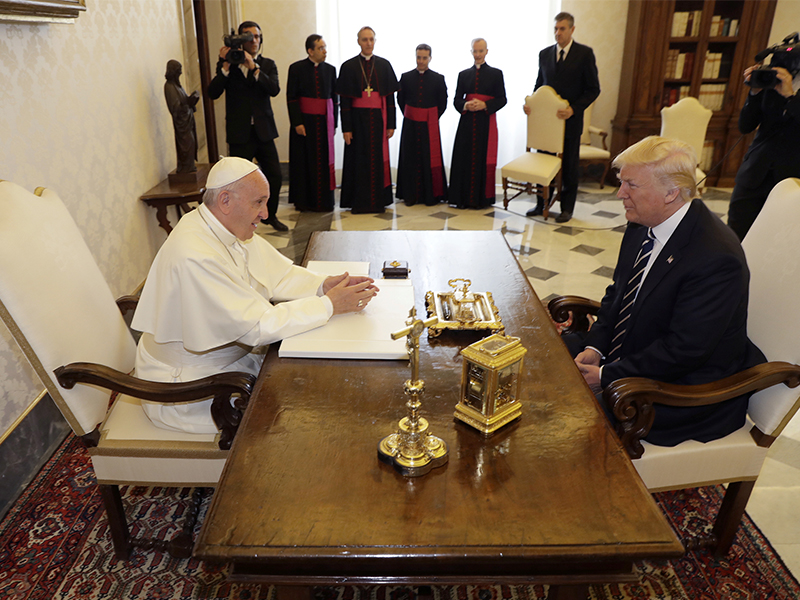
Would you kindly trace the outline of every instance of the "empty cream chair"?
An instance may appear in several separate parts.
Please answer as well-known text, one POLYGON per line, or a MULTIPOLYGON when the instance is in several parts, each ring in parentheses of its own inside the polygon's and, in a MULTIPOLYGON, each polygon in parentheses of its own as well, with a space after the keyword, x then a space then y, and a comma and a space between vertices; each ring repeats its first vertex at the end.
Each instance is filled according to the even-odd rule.
MULTIPOLYGON (((701 158, 708 125, 713 113, 711 110, 701 105, 695 97, 686 97, 671 106, 662 108, 661 113, 661 119, 662 123, 660 135, 667 138, 680 140, 690 145, 695 151, 698 162, 701 158)), ((696 181, 700 183, 705 177, 705 173, 697 167, 696 172, 696 181)), ((702 189, 707 187, 701 183, 697 192, 702 194, 702 189)))
POLYGON ((504 208, 508 208, 508 202, 523 193, 532 194, 541 194, 544 199, 544 219, 548 217, 550 208, 556 199, 550 197, 549 186, 555 182, 555 188, 560 194, 561 180, 561 155, 563 151, 564 129, 564 121, 556 116, 557 110, 568 107, 568 102, 559 97, 553 88, 543 85, 531 95, 526 97, 526 104, 530 110, 527 120, 527 147, 525 153, 502 167, 501 171, 504 195, 503 202, 504 208), (517 194, 508 199, 508 189, 518 190, 517 194))
MULTIPOLYGON (((131 538, 118 485, 171 486, 215 486, 225 463, 231 440, 255 380, 250 374, 230 373, 181 384, 166 384, 143 381, 127 374, 133 370, 136 345, 108 286, 66 207, 55 193, 39 187, 33 194, 10 182, 0 181, 0 315, 71 428, 86 443, 104 502, 116 555, 124 560, 133 547, 155 547, 186 558, 192 552, 192 518, 172 542, 131 538), (185 402, 215 396, 216 423, 223 428, 223 434, 207 435, 172 432, 153 426, 142 411, 140 398, 160 402, 185 402), (107 389, 120 393, 109 410, 110 393, 107 389), (236 408, 231 406, 232 395, 236 395, 236 408)), ((136 298, 128 298, 121 304, 134 305, 136 298)), ((196 519, 196 511, 187 512, 196 519)))
POLYGON ((591 120, 593 104, 584 111, 583 131, 582 132, 579 150, 579 165, 584 168, 596 164, 603 165, 603 171, 599 181, 602 190, 610 168, 611 160, 611 155, 606 142, 609 133, 599 128, 591 125, 591 120), (592 145, 592 134, 597 136, 601 139, 602 148, 592 145))
MULTIPOLYGON (((604 390, 604 399, 617 417, 623 419, 617 428, 622 443, 633 459, 633 463, 649 490, 660 491, 689 488, 712 484, 729 483, 710 537, 687 541, 687 547, 712 546, 718 556, 724 555, 731 546, 749 498, 770 446, 800 408, 800 349, 795 334, 800 335, 800 312, 793 309, 800 287, 800 236, 796 235, 796 223, 800 221, 800 179, 786 179, 775 187, 743 243, 751 275, 748 317, 748 335, 770 361, 714 383, 695 386, 670 385, 642 378, 627 378, 616 381, 604 390), (672 447, 657 446, 642 440, 652 423, 654 403, 684 406, 696 406, 720 402, 756 390, 749 402, 747 422, 741 429, 723 438, 705 443, 690 440, 672 447)), ((553 319, 563 323, 571 311, 575 323, 586 325, 584 314, 595 312, 599 305, 573 296, 552 299, 549 306, 553 319)))

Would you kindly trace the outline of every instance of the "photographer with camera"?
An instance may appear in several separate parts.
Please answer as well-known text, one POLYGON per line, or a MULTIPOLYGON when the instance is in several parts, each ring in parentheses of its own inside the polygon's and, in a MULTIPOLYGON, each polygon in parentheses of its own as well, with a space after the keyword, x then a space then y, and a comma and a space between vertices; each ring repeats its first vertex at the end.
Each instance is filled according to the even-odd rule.
POLYGON ((225 45, 220 50, 215 76, 209 85, 208 92, 211 99, 217 99, 226 91, 226 132, 230 155, 250 160, 255 158, 268 181, 270 189, 270 197, 267 204, 268 218, 261 221, 279 231, 287 231, 288 227, 276 218, 282 179, 279 160, 274 140, 278 135, 270 98, 277 96, 280 91, 277 68, 274 61, 259 54, 263 39, 261 27, 253 21, 245 21, 239 25, 238 34, 232 33, 224 38, 225 45))
POLYGON ((796 47, 798 34, 794 33, 783 40, 782 44, 771 47, 756 55, 756 61, 761 62, 772 53, 771 63, 767 66, 757 64, 747 68, 743 73, 745 84, 751 88, 739 118, 739 129, 743 135, 759 128, 737 173, 728 211, 728 224, 742 240, 758 215, 773 187, 782 180, 791 177, 800 177, 800 99, 795 94, 800 85, 800 48, 796 47))

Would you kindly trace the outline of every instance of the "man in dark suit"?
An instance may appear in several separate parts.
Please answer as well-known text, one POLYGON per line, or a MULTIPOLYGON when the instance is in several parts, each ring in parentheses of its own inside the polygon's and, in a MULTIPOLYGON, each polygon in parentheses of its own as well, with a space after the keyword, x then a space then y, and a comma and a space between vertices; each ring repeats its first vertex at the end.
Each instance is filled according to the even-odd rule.
POLYGON ((230 155, 251 160, 255 158, 269 183, 270 197, 267 204, 268 218, 261 221, 279 231, 285 231, 289 228, 276 218, 282 179, 279 160, 274 140, 279 135, 274 119, 270 98, 277 96, 280 91, 277 68, 273 60, 261 56, 260 51, 263 38, 260 26, 252 21, 244 21, 238 28, 238 34, 250 34, 252 39, 242 44, 244 61, 233 66, 227 59, 231 48, 224 46, 220 51, 215 76, 209 85, 208 92, 211 99, 217 99, 226 91, 226 132, 230 155))
MULTIPOLYGON (((612 285, 607 288, 597 319, 585 339, 575 360, 590 387, 597 392, 619 378, 640 376, 675 384, 701 384, 718 380, 765 361, 764 356, 746 335, 749 275, 744 253, 734 233, 696 197, 695 171, 696 157, 692 148, 683 142, 651 136, 625 150, 614 161, 621 184, 617 196, 622 199, 629 224, 623 239, 612 285)), ((703 442, 723 437, 744 425, 748 395, 717 404, 698 407, 655 406, 655 421, 646 440, 659 445, 671 446, 691 438, 703 442)))
MULTIPOLYGON (((569 221, 573 214, 577 193, 579 174, 579 155, 580 139, 583 128, 583 113, 599 95, 600 89, 595 58, 591 48, 576 42, 571 38, 574 32, 574 18, 570 13, 562 12, 555 16, 555 34, 556 44, 541 51, 539 55, 539 69, 534 91, 544 85, 552 87, 561 97, 569 102, 569 108, 558 110, 558 118, 566 120, 562 166, 562 188, 558 197, 560 202, 561 212, 556 218, 556 222, 563 223, 569 221)), ((537 216, 543 214, 543 201, 540 196, 535 207, 527 212, 527 216, 537 216)), ((525 105, 523 109, 527 115, 529 108, 525 105)))
MULTIPOLYGON (((728 224, 742 240, 765 203, 772 188, 783 179, 800 176, 800 98, 794 93, 800 84, 800 77, 794 83, 792 73, 781 67, 776 67, 777 82, 774 88, 763 90, 752 87, 739 117, 739 130, 745 134, 758 130, 736 175, 735 186, 729 203, 728 224)), ((758 65, 754 65, 744 71, 745 82, 749 82, 752 73, 758 65)))

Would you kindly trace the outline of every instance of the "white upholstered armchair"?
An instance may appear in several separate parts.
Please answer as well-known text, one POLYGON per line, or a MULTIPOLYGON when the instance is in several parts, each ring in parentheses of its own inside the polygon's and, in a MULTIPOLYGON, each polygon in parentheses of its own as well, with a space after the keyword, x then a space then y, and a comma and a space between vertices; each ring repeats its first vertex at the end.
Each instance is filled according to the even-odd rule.
MULTIPOLYGON (((191 531, 194 521, 189 519, 182 533, 170 542, 130 538, 119 485, 192 486, 214 486, 219 479, 231 442, 255 381, 251 375, 232 373, 179 384, 145 382, 129 375, 134 366, 135 344, 108 286, 67 209, 56 193, 39 187, 33 194, 10 182, 0 180, 0 315, 72 429, 87 445, 106 510, 116 555, 126 559, 133 547, 159 548, 181 557, 190 556, 192 545, 191 531), (153 426, 141 409, 141 399, 159 402, 184 402, 215 397, 214 419, 222 433, 207 435, 172 432, 153 426), (110 390, 120 393, 110 407, 110 390)), ((135 297, 122 301, 123 308, 135 304, 135 297)))

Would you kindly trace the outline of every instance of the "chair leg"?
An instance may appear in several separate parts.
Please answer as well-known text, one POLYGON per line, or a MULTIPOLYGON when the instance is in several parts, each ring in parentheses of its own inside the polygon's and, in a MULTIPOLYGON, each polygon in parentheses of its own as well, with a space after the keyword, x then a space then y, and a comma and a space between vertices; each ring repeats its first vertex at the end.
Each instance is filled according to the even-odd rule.
POLYGON ((713 532, 717 540, 714 556, 720 558, 727 554, 731 546, 744 514, 745 508, 755 484, 755 481, 744 481, 729 484, 715 522, 713 532))
POLYGON ((115 556, 121 560, 128 560, 131 550, 130 537, 123 505, 119 488, 117 485, 99 485, 100 490, 107 516, 114 549, 115 556))
POLYGON ((508 204, 509 202, 507 194, 508 184, 508 178, 503 176, 502 180, 503 194, 503 203, 504 209, 508 209, 508 204))
POLYGON ((606 161, 604 164, 604 169, 601 180, 600 181, 600 189, 604 188, 609 169, 610 165, 610 161, 606 161))

